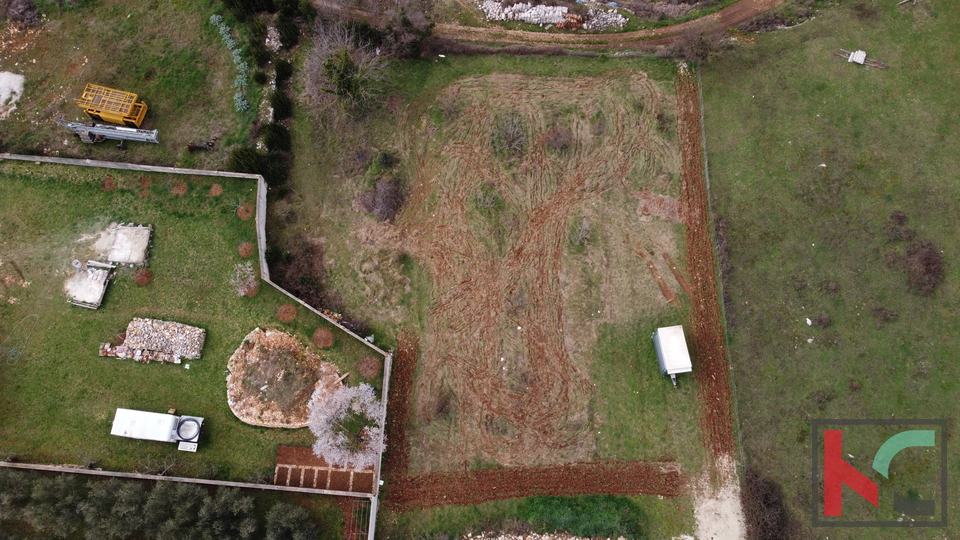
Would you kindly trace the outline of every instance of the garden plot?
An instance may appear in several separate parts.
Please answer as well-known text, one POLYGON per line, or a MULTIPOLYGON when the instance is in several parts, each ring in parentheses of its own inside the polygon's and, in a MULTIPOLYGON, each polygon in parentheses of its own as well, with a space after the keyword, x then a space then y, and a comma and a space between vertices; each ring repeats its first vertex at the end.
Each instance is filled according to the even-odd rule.
POLYGON ((404 149, 407 163, 417 163, 408 204, 390 234, 365 235, 398 243, 430 273, 434 287, 414 392, 413 471, 468 467, 478 459, 514 466, 590 460, 596 450, 595 428, 605 420, 595 417, 591 404, 598 394, 590 375, 593 347, 602 324, 624 324, 670 310, 665 297, 633 251, 638 247, 679 259, 677 223, 649 215, 650 205, 639 205, 645 190, 672 197, 678 195, 679 154, 669 119, 675 117, 675 101, 643 74, 618 73, 605 77, 574 79, 499 75, 463 80, 440 95, 435 115, 408 118, 407 132, 423 134, 404 149))

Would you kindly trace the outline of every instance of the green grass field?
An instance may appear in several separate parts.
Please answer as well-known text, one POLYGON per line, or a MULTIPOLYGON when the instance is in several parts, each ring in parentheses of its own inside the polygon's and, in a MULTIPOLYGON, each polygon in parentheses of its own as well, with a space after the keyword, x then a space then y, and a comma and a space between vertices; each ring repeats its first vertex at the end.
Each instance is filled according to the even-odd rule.
POLYGON ((242 115, 235 112, 233 104, 235 69, 232 58, 215 27, 207 21, 220 5, 206 0, 179 0, 170 2, 152 1, 135 5, 110 2, 85 2, 80 6, 58 9, 48 3, 47 20, 23 50, 0 56, 0 69, 25 76, 24 92, 10 118, 0 122, 0 137, 4 151, 12 152, 184 166, 198 168, 222 168, 227 146, 245 142, 260 96, 260 89, 251 82, 246 93, 253 108, 242 115), (117 150, 114 143, 91 145, 80 143, 69 130, 54 123, 61 116, 70 121, 90 121, 74 102, 88 82, 135 93, 149 108, 142 129, 158 129, 161 144, 129 143, 126 151, 117 150), (202 142, 218 137, 215 151, 193 154, 184 150, 188 142, 202 142))
MULTIPOLYGON (((865 15, 846 5, 825 11, 799 28, 763 35, 754 46, 742 46, 706 65, 703 72, 707 140, 714 212, 727 221, 732 271, 725 287, 730 297, 727 313, 740 428, 747 467, 780 484, 793 518, 811 535, 810 420, 814 418, 945 418, 953 430, 960 411, 956 400, 960 327, 955 316, 960 295, 956 221, 960 211, 960 190, 956 181, 958 162, 957 48, 950 44, 959 31, 960 9, 955 2, 930 1, 896 7, 894 2, 879 4, 876 16, 865 15), (898 241, 891 212, 902 211, 917 240, 933 242, 942 252, 946 270, 944 282, 931 296, 912 293, 899 261, 913 241, 898 241), (891 66, 885 71, 853 65, 833 53, 860 49, 891 66), (827 327, 808 326, 805 320, 823 314, 831 319, 827 327)), ((892 529, 829 529, 829 538, 903 538, 903 531, 892 529)), ((875 449, 852 440, 845 452, 860 471, 869 471, 875 449)), ((882 497, 874 519, 896 519, 889 500, 882 497)), ((913 529, 911 538, 943 538, 943 529, 913 529)), ((957 493, 957 460, 949 457, 950 494, 957 493)), ((929 485, 920 498, 935 498, 929 485)), ((948 510, 955 512, 960 505, 952 497, 948 510)), ((905 459, 922 462, 919 452, 905 459)), ((960 529, 952 523, 946 536, 960 529)))
MULTIPOLYGON (((257 242, 254 221, 238 219, 234 209, 242 202, 254 203, 256 183, 248 180, 216 179, 226 190, 218 198, 207 195, 214 179, 131 173, 87 168, 28 164, 6 161, 0 170, 0 277, 8 279, 0 309, 0 337, 5 353, 16 347, 20 356, 5 355, 0 367, 0 448, 27 461, 55 464, 91 461, 109 470, 139 470, 147 463, 176 457, 178 464, 169 474, 243 480, 267 473, 272 478, 273 455, 278 444, 310 445, 314 439, 308 430, 261 429, 241 423, 226 406, 226 362, 248 332, 256 327, 286 330, 307 343, 315 328, 328 324, 301 307, 294 322, 282 326, 276 318, 276 308, 290 300, 264 283, 254 298, 239 297, 228 285, 236 264, 243 262, 236 249, 241 241, 257 242), (98 311, 68 305, 62 289, 73 258, 90 255, 80 237, 90 235, 112 222, 150 223, 156 228, 148 265, 155 279, 144 288, 133 284, 131 268, 119 268, 98 311), (124 330, 132 317, 160 318, 203 327, 208 332, 202 358, 180 365, 136 362, 97 356, 98 345, 124 330), (196 455, 177 451, 175 445, 109 436, 114 410, 119 407, 161 412, 174 407, 179 413, 205 417, 203 440, 196 455), (182 198, 169 193, 172 186, 179 180, 187 181, 189 191, 182 198), (113 176, 117 191, 102 191, 103 176, 113 176), (11 262, 17 264, 29 285, 23 286, 11 262), (145 192, 141 187, 142 177, 152 180, 145 192)), ((370 351, 363 345, 334 328, 335 346, 320 353, 359 382, 355 364, 370 351)))

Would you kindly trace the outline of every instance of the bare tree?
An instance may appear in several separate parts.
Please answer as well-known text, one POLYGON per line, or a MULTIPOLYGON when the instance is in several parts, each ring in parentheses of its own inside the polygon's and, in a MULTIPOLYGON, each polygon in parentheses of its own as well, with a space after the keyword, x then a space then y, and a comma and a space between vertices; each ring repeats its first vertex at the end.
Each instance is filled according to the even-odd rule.
POLYGON ((383 57, 368 43, 358 39, 354 32, 342 24, 327 24, 319 23, 314 30, 314 45, 308 56, 304 69, 306 77, 306 95, 323 109, 335 103, 342 108, 351 110, 362 109, 370 105, 379 94, 379 84, 383 78, 386 65, 383 57))

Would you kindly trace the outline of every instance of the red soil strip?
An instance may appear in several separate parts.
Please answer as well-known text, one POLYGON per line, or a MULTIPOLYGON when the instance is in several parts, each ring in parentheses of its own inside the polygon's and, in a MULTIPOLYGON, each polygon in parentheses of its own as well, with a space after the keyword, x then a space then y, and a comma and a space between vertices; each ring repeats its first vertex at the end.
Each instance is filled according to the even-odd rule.
POLYGON ((693 278, 693 287, 690 337, 695 361, 694 372, 698 388, 701 427, 703 431, 705 445, 714 457, 733 454, 735 446, 728 362, 718 292, 717 275, 704 169, 701 120, 697 84, 694 74, 686 72, 677 77, 676 84, 679 119, 678 127, 682 156, 681 179, 681 197, 686 225, 687 267, 693 278))
POLYGON ((419 342, 417 336, 407 330, 400 330, 397 351, 393 359, 392 372, 387 407, 388 412, 385 428, 387 451, 382 476, 390 481, 399 483, 405 479, 408 473, 409 461, 407 431, 410 419, 410 403, 415 369, 419 354, 419 342))
POLYGON ((392 487, 389 498, 384 501, 386 507, 394 511, 450 505, 474 505, 489 501, 542 495, 567 496, 600 494, 629 495, 647 494, 675 497, 680 495, 685 481, 676 464, 638 461, 609 461, 607 462, 583 463, 552 467, 500 468, 454 473, 433 473, 406 480, 392 487))

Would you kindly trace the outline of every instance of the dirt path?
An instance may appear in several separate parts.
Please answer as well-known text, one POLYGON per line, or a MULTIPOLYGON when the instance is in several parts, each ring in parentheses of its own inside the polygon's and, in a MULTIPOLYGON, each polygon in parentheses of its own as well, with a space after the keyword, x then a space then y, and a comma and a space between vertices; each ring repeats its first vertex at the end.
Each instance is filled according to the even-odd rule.
POLYGON ((676 84, 679 116, 679 134, 683 161, 681 170, 683 215, 686 223, 687 259, 686 266, 692 277, 693 303, 690 337, 697 362, 694 371, 698 387, 701 423, 706 446, 713 456, 733 455, 735 448, 728 363, 725 347, 725 336, 720 308, 707 192, 704 177, 702 135, 697 85, 695 76, 688 72, 681 72, 676 84))
POLYGON ((687 268, 692 277, 692 303, 690 332, 702 432, 711 459, 700 478, 692 484, 698 538, 720 538, 735 540, 745 538, 745 532, 737 467, 729 372, 721 310, 708 197, 704 172, 704 153, 698 90, 695 76, 682 66, 676 84, 678 107, 678 128, 683 159, 681 171, 681 187, 682 213, 686 222, 687 268))
POLYGON ((552 467, 500 468, 454 473, 434 473, 408 479, 393 487, 384 505, 394 511, 450 505, 474 505, 489 501, 542 495, 569 496, 594 494, 679 496, 686 482, 677 464, 669 462, 609 461, 593 463, 583 463, 552 467))
MULTIPOLYGON (((720 31, 736 27, 781 4, 785 0, 742 0, 713 14, 689 21, 660 28, 619 33, 599 34, 573 33, 549 33, 514 30, 508 30, 495 26, 479 28, 450 24, 439 24, 433 29, 436 35, 458 40, 476 42, 535 46, 556 45, 574 49, 638 49, 650 50, 669 45, 685 36, 720 31)), ((351 8, 347 9, 330 2, 318 0, 317 4, 325 9, 346 12, 352 16, 375 22, 372 14, 351 8)))

